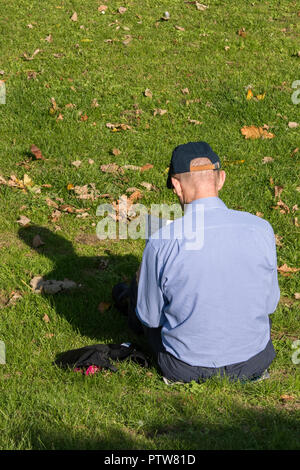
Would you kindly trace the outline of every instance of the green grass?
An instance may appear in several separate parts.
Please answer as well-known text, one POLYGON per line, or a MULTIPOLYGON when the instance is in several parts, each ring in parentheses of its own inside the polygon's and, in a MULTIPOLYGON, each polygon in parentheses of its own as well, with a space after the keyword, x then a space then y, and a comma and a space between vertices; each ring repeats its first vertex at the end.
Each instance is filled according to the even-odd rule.
POLYGON ((293 295, 299 291, 299 272, 287 277, 279 276, 282 299, 273 318, 272 336, 277 355, 271 367, 271 380, 255 384, 231 384, 224 380, 212 380, 202 384, 166 387, 154 366, 148 371, 134 364, 121 363, 117 374, 105 373, 87 378, 53 368, 52 362, 57 352, 97 342, 137 341, 118 312, 112 307, 102 314, 96 309, 100 301, 109 302, 113 284, 133 275, 141 259, 144 245, 142 241, 96 241, 95 233, 97 201, 77 199, 67 186, 94 183, 99 191, 116 199, 129 188, 145 181, 155 184, 160 191, 143 192, 142 204, 175 202, 173 193, 165 188, 166 172, 172 150, 178 144, 195 140, 206 140, 220 156, 227 173, 227 181, 220 195, 229 208, 262 213, 282 239, 278 252, 278 264, 299 267, 299 230, 295 224, 296 210, 291 208, 299 203, 299 152, 291 154, 299 145, 299 128, 289 129, 288 121, 299 121, 300 106, 292 103, 293 82, 300 79, 299 39, 300 19, 296 0, 222 2, 209 0, 206 12, 197 11, 195 5, 181 1, 109 1, 106 15, 96 11, 101 1, 60 0, 4 2, 0 0, 0 64, 7 91, 7 104, 0 106, 0 174, 7 180, 12 173, 22 180, 26 172, 41 189, 40 195, 0 184, 0 304, 0 337, 7 347, 7 365, 0 365, 0 449, 299 449, 299 366, 292 363, 292 342, 299 338, 299 303, 293 295), (83 286, 68 295, 40 296, 32 293, 29 280, 39 274, 55 279, 70 278, 83 286), (56 224, 50 221, 52 209, 46 203, 46 197, 59 198, 77 208, 89 208, 89 218, 81 219, 65 212, 56 224), (137 165, 153 163, 154 168, 144 173, 129 171, 119 177, 100 171, 100 165, 112 162, 137 165), (242 126, 267 124, 276 137, 271 139, 246 141, 240 131, 242 126), (274 185, 283 186, 281 198, 291 209, 286 215, 275 209, 274 185), (32 143, 41 149, 45 160, 19 164, 28 160, 32 143), (114 133, 106 127, 106 122, 130 124, 131 130, 114 133), (246 87, 251 84, 255 95, 266 93, 263 101, 246 101, 246 87), (41 234, 46 246, 34 250, 31 244, 35 233, 41 234), (32 226, 21 230, 17 222, 21 214, 30 217, 32 226), (13 291, 19 291, 23 297, 14 305, 6 303, 13 291), (156 107, 169 110, 164 116, 153 116, 156 107), (52 96, 61 110, 50 114, 52 96), (99 256, 109 262, 105 270, 99 270, 99 256), (170 12, 170 21, 158 21, 166 10, 170 12), (144 97, 145 88, 151 88, 153 99, 144 97), (122 42, 129 33, 133 39, 127 47, 122 42), (204 122, 196 127, 188 122, 189 118, 204 122), (272 163, 262 164, 264 156, 274 157, 272 163), (36 49, 41 49, 29 62, 22 54, 31 56, 36 49), (75 160, 83 161, 78 170, 70 163, 75 160), (79 16, 76 23, 69 19, 75 10, 79 16), (128 10, 121 16, 116 10, 125 5, 128 10), (236 33, 242 28, 247 31, 245 39, 236 33), (122 150, 120 155, 112 156, 113 147, 122 150), (283 394, 295 397, 287 402, 281 399, 283 394), (97 99, 99 107, 91 107, 92 99, 97 99), (135 113, 136 107, 143 111, 138 119, 135 113), (187 87, 190 95, 183 95, 181 90, 187 87), (79 112, 89 117, 81 122, 79 112), (174 25, 184 27, 185 31, 175 30, 174 25), (69 103, 76 105, 73 109, 64 107, 69 103), (44 41, 51 33, 53 42, 44 41), (45 314, 50 318, 48 323, 42 320, 45 314), (201 100, 186 105, 186 100, 201 100), (27 79, 34 71, 37 77, 27 79), (60 112, 64 119, 56 121, 60 112))

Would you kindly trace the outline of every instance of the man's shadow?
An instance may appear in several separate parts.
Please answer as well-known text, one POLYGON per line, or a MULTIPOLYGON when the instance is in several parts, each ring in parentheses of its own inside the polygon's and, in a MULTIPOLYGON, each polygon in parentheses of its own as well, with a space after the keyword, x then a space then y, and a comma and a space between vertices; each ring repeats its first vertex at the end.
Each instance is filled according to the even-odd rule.
MULTIPOLYGON (((81 334, 93 338, 93 342, 108 342, 120 343, 137 337, 127 327, 127 318, 117 311, 113 304, 111 293, 113 285, 124 280, 129 283, 138 268, 139 262, 137 258, 131 254, 121 256, 112 254, 109 250, 105 250, 105 254, 100 256, 77 256, 72 243, 64 237, 42 226, 31 226, 26 228, 20 228, 18 234, 20 239, 41 256, 49 258, 53 264, 53 270, 42 276, 48 280, 58 280, 62 281, 66 278, 76 282, 79 287, 71 290, 57 293, 52 295, 42 294, 49 299, 49 302, 59 315, 65 318, 73 328, 81 334), (45 244, 38 247, 33 248, 33 239, 38 234, 45 244), (101 302, 105 302, 104 308, 98 308, 101 302)), ((96 246, 101 243, 95 236, 92 241, 96 246)), ((41 272, 32 273, 32 277, 42 274, 41 272)))

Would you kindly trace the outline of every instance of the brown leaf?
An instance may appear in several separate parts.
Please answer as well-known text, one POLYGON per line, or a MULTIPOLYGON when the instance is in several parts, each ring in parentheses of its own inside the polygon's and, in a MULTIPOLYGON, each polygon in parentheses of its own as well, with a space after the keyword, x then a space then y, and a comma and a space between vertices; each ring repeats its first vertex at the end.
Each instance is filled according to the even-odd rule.
POLYGON ((53 40, 52 36, 50 33, 47 37, 46 35, 45 41, 49 42, 50 44, 53 40))
POLYGON ((123 7, 119 7, 118 11, 120 14, 124 14, 127 10, 127 8, 123 7))
POLYGON ((181 89, 181 92, 184 94, 189 94, 189 89, 187 88, 183 88, 185 89, 181 89))
POLYGON ((262 161, 264 164, 267 163, 274 161, 275 160, 271 157, 264 157, 262 160, 262 161))
POLYGON ((300 300, 300 293, 294 293, 294 296, 296 300, 300 300))
POLYGON ((139 166, 128 164, 129 165, 125 165, 122 167, 124 170, 128 170, 139 171, 141 170, 141 167, 139 166))
POLYGON ((141 182, 140 185, 146 188, 148 191, 153 190, 158 191, 158 190, 153 184, 146 182, 141 182))
POLYGON ((142 172, 150 170, 152 167, 153 169, 153 165, 149 163, 148 163, 144 165, 143 165, 140 170, 142 172))
POLYGON ((101 5, 98 7, 98 11, 101 12, 105 11, 104 12, 107 10, 108 6, 106 5, 101 5))
POLYGON ((42 51, 40 49, 36 49, 32 55, 32 56, 29 57, 25 52, 23 55, 23 57, 27 60, 29 61, 34 59, 35 55, 36 55, 40 52, 42 51))
POLYGON ((92 100, 91 107, 96 108, 94 107, 99 107, 99 103, 98 103, 96 98, 92 100))
POLYGON ((130 195, 129 200, 132 204, 133 203, 137 200, 142 198, 143 197, 142 193, 138 190, 135 191, 130 195))
POLYGON ((241 130, 242 135, 244 135, 246 139, 256 139, 261 138, 266 139, 270 139, 275 137, 275 135, 267 131, 265 126, 261 127, 257 127, 253 125, 249 126, 244 126, 241 130))
POLYGON ((80 121, 87 121, 88 120, 88 116, 85 114, 81 116, 80 121))
POLYGON ((296 398, 295 397, 287 394, 284 394, 280 396, 280 400, 284 401, 284 402, 288 401, 292 401, 296 398))
POLYGON ((33 248, 37 248, 45 244, 41 238, 40 235, 37 234, 33 239, 32 244, 33 248))
POLYGON ((289 128, 297 128, 299 124, 296 122, 289 122, 288 125, 289 128))
POLYGON ((98 306, 98 311, 99 309, 100 313, 103 313, 111 307, 111 304, 106 302, 100 302, 98 306))
POLYGON ((43 321, 47 323, 51 322, 50 321, 50 319, 48 315, 46 313, 43 318, 43 321))
POLYGON ((29 226, 31 221, 30 219, 23 215, 21 215, 18 221, 16 222, 20 225, 24 227, 28 227, 29 226))
POLYGON ((256 216, 261 217, 265 216, 264 215, 264 214, 258 211, 257 213, 256 211, 256 216))
POLYGON ((128 125, 123 123, 119 124, 106 123, 106 127, 111 129, 114 132, 122 130, 127 130, 131 129, 131 126, 128 125))
POLYGON ((186 29, 180 26, 176 25, 174 26, 176 30, 182 31, 186 31, 184 30, 186 29))
POLYGON ((57 222, 61 216, 61 212, 58 210, 54 210, 51 215, 51 221, 53 222, 57 222))
POLYGON ((123 169, 117 164, 115 163, 108 163, 110 164, 102 165, 100 167, 103 172, 108 173, 123 173, 123 169))
POLYGON ((81 165, 82 162, 79 160, 71 162, 71 164, 77 168, 81 165))
POLYGON ((275 240, 276 246, 280 247, 284 245, 283 244, 281 241, 283 238, 284 237, 277 235, 279 234, 275 234, 275 240))
POLYGON ((274 187, 275 193, 275 198, 280 197, 281 194, 284 188, 281 186, 276 186, 274 187))
POLYGON ((244 38, 248 35, 247 34, 245 30, 245 28, 240 28, 242 29, 238 30, 237 34, 242 37, 244 38))
POLYGON ((152 98, 153 95, 152 94, 151 90, 148 88, 146 88, 145 92, 144 90, 144 95, 147 97, 152 98))
POLYGON ((275 209, 279 209, 280 213, 281 213, 285 214, 290 212, 290 210, 288 206, 281 200, 279 200, 274 208, 275 209), (281 208, 283 209, 280 209, 281 208))
POLYGON ((78 16, 76 12, 74 12, 71 17, 70 19, 75 22, 78 20, 78 16))
POLYGON ((58 208, 58 204, 54 201, 51 199, 47 197, 46 200, 45 198, 47 204, 49 207, 53 207, 57 209, 58 208))
POLYGON ((300 271, 300 268, 296 268, 288 267, 286 263, 281 266, 277 268, 279 272, 283 275, 284 275, 297 272, 300 271))
POLYGON ((291 156, 292 158, 299 150, 299 148, 295 148, 292 153, 291 156))
POLYGON ((158 115, 157 114, 161 116, 167 113, 167 110, 162 109, 158 108, 157 107, 154 111, 154 116, 158 115))
POLYGON ((188 122, 195 125, 200 125, 204 123, 197 120, 192 119, 188 119, 188 122))
POLYGON ((112 154, 115 156, 117 156, 121 154, 121 151, 119 149, 115 148, 112 149, 112 154))
POLYGON ((34 156, 36 160, 43 160, 44 158, 41 151, 37 146, 33 145, 31 145, 30 150, 31 152, 34 156))

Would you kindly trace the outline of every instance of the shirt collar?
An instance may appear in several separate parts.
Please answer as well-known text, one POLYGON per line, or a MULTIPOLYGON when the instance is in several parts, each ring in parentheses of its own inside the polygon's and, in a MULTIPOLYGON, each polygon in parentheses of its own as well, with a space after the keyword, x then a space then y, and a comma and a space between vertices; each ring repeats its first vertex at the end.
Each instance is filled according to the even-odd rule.
POLYGON ((200 206, 204 206, 204 209, 213 209, 218 208, 227 209, 227 207, 223 201, 218 197, 206 197, 208 198, 203 198, 197 199, 188 204, 185 205, 185 209, 184 213, 186 214, 192 211, 197 210, 200 206))

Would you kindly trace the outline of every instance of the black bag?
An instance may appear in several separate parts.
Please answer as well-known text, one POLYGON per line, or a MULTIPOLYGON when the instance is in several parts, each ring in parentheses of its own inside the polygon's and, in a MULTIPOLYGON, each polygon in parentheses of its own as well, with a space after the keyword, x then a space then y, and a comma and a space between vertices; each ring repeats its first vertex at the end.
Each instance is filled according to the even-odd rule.
POLYGON ((114 372, 118 370, 115 366, 111 364, 111 360, 119 360, 130 359, 144 367, 149 367, 148 362, 144 354, 138 351, 129 343, 124 343, 120 344, 97 344, 67 351, 59 354, 54 362, 54 364, 62 368, 81 368, 85 369, 92 365, 101 368, 107 368, 114 372))

